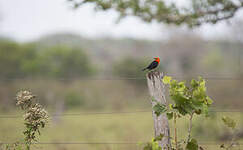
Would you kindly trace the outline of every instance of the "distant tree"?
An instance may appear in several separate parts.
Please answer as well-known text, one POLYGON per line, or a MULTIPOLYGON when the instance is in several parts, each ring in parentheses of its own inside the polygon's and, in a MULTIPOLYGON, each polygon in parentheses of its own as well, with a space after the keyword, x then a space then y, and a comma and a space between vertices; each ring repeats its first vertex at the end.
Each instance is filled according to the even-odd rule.
POLYGON ((186 1, 182 7, 178 5, 179 0, 175 1, 163 0, 68 0, 73 3, 75 8, 77 8, 82 5, 89 3, 95 4, 97 10, 107 10, 114 9, 120 14, 120 18, 127 16, 136 16, 147 22, 150 22, 154 20, 158 22, 163 22, 169 24, 173 24, 177 25, 186 24, 190 26, 198 26, 204 23, 216 23, 219 21, 228 19, 233 17, 237 11, 243 7, 243 0, 190 0, 186 1))
POLYGON ((67 46, 63 45, 57 45, 45 49, 41 52, 40 53, 37 62, 38 62, 40 74, 43 74, 48 76, 49 77, 80 77, 92 75, 94 73, 94 69, 91 65, 90 61, 87 55, 79 48, 71 48, 67 46))
POLYGON ((32 77, 36 76, 40 73, 39 70, 38 56, 38 52, 37 47, 35 43, 25 43, 27 44, 22 44, 20 48, 21 54, 20 68, 21 74, 22 74, 26 77, 32 77))
POLYGON ((69 47, 64 45, 61 45, 45 47, 43 49, 39 49, 36 43, 30 43, 20 44, 16 42, 5 39, 0 39, 0 78, 8 78, 45 77, 81 77, 91 75, 95 72, 88 57, 80 48, 69 47))
POLYGON ((20 70, 21 62, 21 55, 20 46, 18 43, 8 40, 3 40, 5 39, 1 40, 0 41, 0 74, 0 78, 13 78, 22 75, 20 70))

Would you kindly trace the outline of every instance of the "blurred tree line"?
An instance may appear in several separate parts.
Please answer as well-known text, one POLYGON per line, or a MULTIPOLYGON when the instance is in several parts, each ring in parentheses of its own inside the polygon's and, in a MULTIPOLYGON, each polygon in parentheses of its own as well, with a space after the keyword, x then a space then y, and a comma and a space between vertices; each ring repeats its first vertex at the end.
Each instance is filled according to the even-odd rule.
MULTIPOLYGON (((97 57, 92 58, 91 56, 87 54, 87 50, 84 50, 81 46, 77 46, 66 44, 58 44, 54 43, 47 46, 42 43, 38 43, 38 41, 30 43, 20 43, 13 41, 5 39, 0 39, 0 70, 1 68, 0 77, 2 79, 7 79, 32 78, 63 78, 70 79, 86 77, 97 76, 97 74, 102 74, 104 71, 99 65, 100 62, 96 62, 97 57)), ((107 66, 110 68, 109 72, 110 76, 124 77, 143 78, 145 74, 141 71, 147 64, 148 62, 144 61, 144 59, 137 59, 131 56, 120 60, 114 61, 107 66)), ((141 84, 141 81, 135 83, 141 84)))
MULTIPOLYGON (((99 67, 98 62, 94 63, 97 58, 93 58, 87 54, 87 50, 83 50, 80 46, 76 46, 65 44, 54 44, 46 46, 41 45, 37 42, 29 43, 18 43, 14 41, 4 39, 0 39, 0 70, 1 68, 0 77, 2 79, 29 78, 78 78, 94 76, 104 71, 99 67)), ((111 74, 118 77, 138 77, 143 78, 144 74, 141 70, 146 66, 148 62, 144 61, 144 59, 136 59, 132 57, 129 57, 124 59, 110 63, 109 67, 111 68, 109 72, 111 74)))
MULTIPOLYGON (((242 45, 239 41, 238 43, 222 41, 207 42, 202 39, 186 33, 181 33, 181 35, 178 34, 167 42, 161 42, 122 40, 114 40, 110 39, 102 40, 89 40, 89 44, 85 44, 87 40, 76 37, 72 38, 68 43, 67 35, 56 35, 57 39, 52 36, 44 37, 49 40, 43 41, 44 40, 39 40, 29 43, 20 43, 6 39, 0 39, 0 70, 1 68, 0 79, 28 78, 74 78, 107 76, 110 77, 112 76, 124 78, 144 78, 146 72, 140 71, 151 62, 153 57, 158 56, 162 59, 159 69, 172 74, 178 74, 185 76, 197 73, 197 74, 210 73, 215 74, 222 73, 234 75, 239 73, 241 65, 240 59, 242 54, 241 49, 242 45), (81 42, 71 43, 70 41, 79 41, 81 42), (184 39, 185 35, 188 39, 184 39)), ((143 81, 137 81, 138 85, 143 81)))
POLYGON ((92 75, 95 73, 95 70, 91 63, 89 58, 84 51, 80 48, 69 47, 65 45, 56 45, 48 47, 44 49, 39 48, 36 43, 29 43, 21 44, 13 41, 7 40, 0 40, 0 67, 1 71, 0 74, 0 78, 4 79, 19 78, 42 77, 40 78, 47 77, 57 78, 82 77, 92 75))
MULTIPOLYGON (((87 39, 76 36, 65 35, 59 34, 54 37, 50 35, 42 39, 29 43, 20 43, 10 40, 0 38, 0 110, 8 110, 8 108, 14 106, 13 98, 16 91, 23 88, 31 89, 40 97, 42 104, 52 107, 58 113, 66 109, 112 109, 145 108, 150 103, 147 103, 147 93, 145 75, 141 70, 151 62, 153 57, 159 56, 161 59, 160 70, 168 74, 183 80, 200 75, 204 77, 234 77, 238 78, 243 76, 241 68, 243 62, 239 60, 243 55, 241 42, 213 41, 206 41, 193 35, 178 32, 176 36, 165 42, 140 40, 110 39, 87 39), (12 80, 15 79, 23 78, 25 80, 12 80), (62 77, 66 82, 62 82, 62 77)), ((209 88, 217 106, 237 107, 241 107, 243 104, 240 100, 242 96, 241 92, 237 92, 240 88, 242 84, 242 80, 211 80, 207 83, 209 88), (217 104, 217 99, 221 102, 217 104), (229 105, 229 99, 231 100, 229 105)))

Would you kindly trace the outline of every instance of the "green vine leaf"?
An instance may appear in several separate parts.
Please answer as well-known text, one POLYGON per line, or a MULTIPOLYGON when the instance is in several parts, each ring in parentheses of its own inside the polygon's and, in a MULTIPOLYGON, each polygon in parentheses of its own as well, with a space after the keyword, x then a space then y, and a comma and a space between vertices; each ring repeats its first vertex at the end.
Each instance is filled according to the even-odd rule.
POLYGON ((168 112, 166 113, 168 120, 171 120, 173 117, 173 112, 168 112))
POLYGON ((207 96, 206 100, 207 98, 207 104, 210 105, 214 102, 213 101, 210 97, 207 96))
POLYGON ((162 149, 159 145, 157 141, 153 138, 152 138, 151 142, 146 143, 146 144, 143 148, 143 150, 161 150, 162 149))
POLYGON ((222 120, 226 126, 228 126, 230 128, 235 129, 236 125, 236 122, 232 119, 230 117, 224 116, 223 115, 222 120))
POLYGON ((154 96, 152 96, 151 99, 152 102, 157 102, 154 96))
POLYGON ((170 97, 173 101, 174 103, 174 107, 170 110, 175 110, 179 112, 183 116, 188 114, 191 115, 194 113, 198 115, 203 114, 208 115, 208 108, 213 102, 207 94, 206 92, 206 88, 205 84, 206 84, 205 80, 199 76, 198 80, 192 79, 189 87, 185 82, 179 82, 176 80, 174 80, 170 77, 166 76, 162 79, 165 84, 169 84, 169 89, 170 97))
POLYGON ((166 105, 158 103, 157 104, 153 106, 153 109, 157 117, 161 115, 163 113, 167 111, 166 105))
POLYGON ((170 84, 170 83, 172 79, 172 77, 168 76, 164 76, 162 80, 164 84, 170 84))
POLYGON ((165 135, 160 133, 160 135, 155 137, 154 140, 155 141, 161 141, 164 136, 165 135))
POLYGON ((186 147, 186 150, 198 150, 198 144, 196 139, 192 139, 187 143, 186 147))

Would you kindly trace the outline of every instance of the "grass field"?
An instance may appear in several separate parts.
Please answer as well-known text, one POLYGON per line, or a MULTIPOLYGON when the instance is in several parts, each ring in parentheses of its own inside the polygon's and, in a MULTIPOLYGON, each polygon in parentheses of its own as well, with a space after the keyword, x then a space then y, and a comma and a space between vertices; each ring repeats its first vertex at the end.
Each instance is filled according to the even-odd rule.
MULTIPOLYGON (((116 114, 86 114, 71 116, 63 116, 59 118, 52 116, 49 124, 42 132, 39 141, 43 143, 77 143, 75 144, 38 144, 34 145, 32 150, 99 150, 137 150, 143 148, 138 144, 150 141, 153 136, 153 121, 151 113, 151 106, 147 89, 135 86, 134 81, 119 81, 121 80, 109 81, 98 80, 96 81, 85 81, 81 80, 69 82, 64 82, 48 80, 47 81, 37 80, 33 82, 32 80, 26 80, 24 81, 18 81, 4 85, 2 84, 0 96, 2 96, 1 100, 5 100, 5 105, 0 106, 1 110, 0 115, 13 114, 18 114, 21 116, 24 112, 16 112, 14 96, 19 89, 29 89, 38 96, 38 101, 42 103, 44 107, 48 109, 51 114, 58 113, 59 102, 65 106, 60 113, 70 114, 84 112, 116 112, 125 111, 132 112, 135 110, 149 110, 147 112, 116 114), (131 143, 133 144, 98 144, 101 143, 131 143), (10 108, 5 107, 10 103, 12 104, 10 108), (9 91, 9 95, 5 94, 5 91, 9 91), (85 144, 77 144, 84 141, 85 144), (97 143, 95 144, 87 144, 88 143, 97 143)), ((230 130, 224 127, 221 116, 226 115, 234 118, 238 124, 237 128, 241 134, 241 140, 243 140, 243 122, 242 113, 238 112, 230 113, 222 112, 224 113, 212 113, 209 118, 199 117, 201 118, 195 118, 192 132, 194 137, 198 139, 207 150, 215 150, 219 149, 219 144, 223 143, 230 135, 230 130)), ((208 90, 214 101, 213 106, 216 110, 216 106, 221 108, 236 109, 242 108, 242 100, 241 102, 242 93, 236 85, 241 83, 230 81, 225 82, 219 81, 208 81, 208 90), (228 84, 226 88, 221 84, 228 84)), ((0 142, 14 142, 19 140, 23 140, 23 129, 24 131, 23 119, 21 118, 0 118, 0 142)), ((188 121, 179 118, 178 125, 178 133, 180 139, 186 136, 188 121)), ((173 131, 171 128, 171 135, 173 135, 173 131)))
MULTIPOLYGON (((40 137, 40 142, 63 143, 77 142, 106 143, 119 142, 132 143, 134 144, 54 144, 48 144, 34 145, 32 149, 59 150, 97 150, 95 149, 104 150, 131 150, 142 149, 138 143, 150 141, 153 136, 153 121, 150 112, 140 112, 142 113, 120 114, 108 114, 90 115, 68 116, 63 116, 58 119, 52 119, 47 127, 42 131, 42 135, 40 137)), ((218 144, 223 143, 224 136, 228 136, 229 130, 225 128, 221 120, 221 116, 224 115, 230 116, 237 120, 238 126, 236 127, 242 130, 243 124, 243 119, 241 113, 217 113, 208 118, 203 118, 203 117, 194 119, 193 133, 193 137, 196 137, 205 148, 211 150, 219 149, 219 145, 214 145, 216 141, 218 144)), ((22 132, 23 130, 23 118, 11 118, 5 119, 1 118, 0 131, 0 141, 5 142, 12 142, 23 138, 22 132)), ((187 130, 186 128, 188 124, 186 120, 179 119, 178 126, 179 137, 182 138, 185 134, 187 130)), ((73 113, 71 110, 66 113, 73 113)))

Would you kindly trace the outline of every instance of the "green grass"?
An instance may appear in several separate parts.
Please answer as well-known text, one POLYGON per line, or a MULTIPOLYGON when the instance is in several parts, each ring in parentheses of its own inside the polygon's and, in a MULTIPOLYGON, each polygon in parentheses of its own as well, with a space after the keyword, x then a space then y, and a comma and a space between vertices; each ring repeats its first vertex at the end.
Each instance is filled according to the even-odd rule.
MULTIPOLYGON (((1 94, 1 100, 5 100, 6 104, 0 107, 8 108, 4 106, 11 102, 13 110, 7 109, 0 109, 2 115, 8 111, 8 114, 24 114, 21 112, 16 112, 14 104, 14 96, 19 89, 29 89, 38 96, 38 99, 46 109, 48 107, 50 113, 58 113, 58 102, 67 100, 63 99, 69 94, 75 92, 84 100, 84 104, 73 109, 65 108, 63 113, 98 112, 132 111, 137 110, 146 110, 151 109, 151 106, 147 89, 139 89, 133 86, 132 81, 126 82, 118 80, 114 81, 104 81, 100 80, 94 81, 85 81, 79 80, 68 83, 55 81, 35 81, 33 85, 33 80, 26 80, 17 82, 7 86, 3 86, 4 91, 9 91, 8 96, 1 94)), ((145 112, 147 113, 92 115, 67 116, 56 119, 53 116, 47 127, 43 130, 40 138, 40 142, 136 142, 143 142, 150 141, 154 134, 153 127, 153 120, 150 112, 145 112)), ((238 126, 243 133, 243 122, 242 113, 222 113, 218 114, 214 114, 209 118, 200 117, 194 119, 193 134, 199 141, 221 141, 226 136, 229 130, 225 128, 221 120, 221 116, 225 115, 233 117, 239 123, 238 126)), ((215 101, 214 105, 220 107, 224 106, 238 108, 242 108, 241 93, 230 95, 236 88, 230 82, 224 83, 233 87, 227 88, 215 81, 208 85, 212 97, 215 101), (216 85, 221 87, 225 90, 231 89, 232 92, 222 91, 218 87, 212 88, 216 85)), ((50 150, 126 150, 137 150, 142 148, 135 144, 118 145, 116 144, 110 145, 95 145, 83 144, 67 145, 34 145, 33 150, 37 149, 50 150)), ((19 140, 23 140, 22 132, 24 127, 22 118, 16 118, 6 119, 0 118, 0 142, 13 142, 19 140)), ((188 121, 179 118, 178 123, 178 130, 179 138, 184 137, 187 131, 188 121)), ((217 150, 220 145, 203 145, 208 150, 217 150)), ((171 135, 173 135, 173 131, 171 128, 171 135)))
MULTIPOLYGON (((53 118, 46 128, 42 130, 42 134, 40 137, 40 142, 136 142, 143 142, 150 141, 153 136, 153 122, 151 113, 136 113, 132 114, 117 114, 91 115, 69 116, 62 117, 58 119, 53 118)), ((222 115, 232 116, 238 121, 238 128, 242 127, 242 114, 238 113, 223 113, 206 119, 202 117, 194 119, 193 133, 193 137, 195 137, 202 142, 210 142, 219 141, 219 137, 229 131, 224 126, 221 120, 222 115)), ((34 145, 33 149, 63 150, 80 150, 78 149, 95 150, 97 149, 102 150, 123 150, 140 149, 142 148, 135 144, 118 145, 120 144, 109 144, 105 145, 99 144, 96 145, 92 144, 76 144, 52 145, 34 145)), ((23 130, 23 122, 22 118, 13 118, 11 119, 1 119, 0 130, 0 141, 5 142, 12 142, 23 138, 22 132, 23 130)), ((184 137, 187 130, 186 128, 188 124, 186 120, 180 119, 178 121, 178 133, 180 138, 184 137)), ((214 145, 201 145, 213 150, 219 147, 214 145)), ((172 136, 173 132, 171 132, 172 136)))

